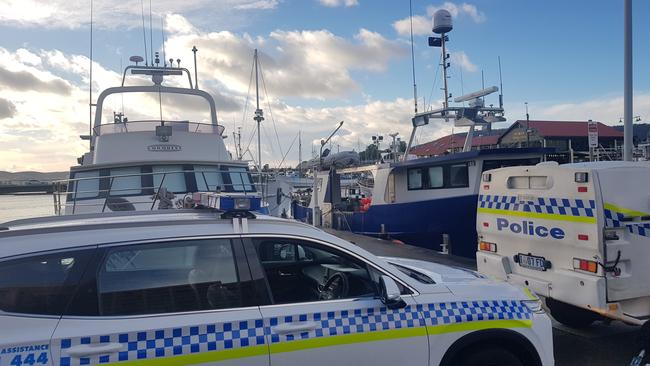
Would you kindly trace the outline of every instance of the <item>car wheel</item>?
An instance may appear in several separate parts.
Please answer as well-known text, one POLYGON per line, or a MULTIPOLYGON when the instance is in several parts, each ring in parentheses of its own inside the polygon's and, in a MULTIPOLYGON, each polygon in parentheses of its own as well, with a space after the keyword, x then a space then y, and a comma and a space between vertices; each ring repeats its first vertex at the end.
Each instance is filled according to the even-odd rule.
POLYGON ((555 300, 551 298, 546 298, 546 304, 553 318, 559 322, 569 327, 576 328, 583 328, 588 326, 601 317, 598 314, 566 303, 555 300))
POLYGON ((513 353, 506 349, 496 346, 488 348, 469 349, 462 353, 465 353, 458 363, 454 363, 454 365, 463 366, 524 366, 524 363, 513 353))

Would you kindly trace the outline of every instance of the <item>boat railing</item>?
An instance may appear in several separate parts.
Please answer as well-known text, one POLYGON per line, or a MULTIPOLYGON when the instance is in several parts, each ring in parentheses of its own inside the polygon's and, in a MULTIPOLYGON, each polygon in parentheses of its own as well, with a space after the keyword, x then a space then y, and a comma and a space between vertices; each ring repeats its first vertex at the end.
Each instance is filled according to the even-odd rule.
POLYGON ((224 131, 224 126, 209 123, 188 121, 156 120, 133 120, 135 121, 118 122, 102 124, 93 128, 94 135, 98 136, 110 134, 136 132, 154 132, 157 126, 165 125, 171 127, 172 131, 208 134, 216 134, 221 135, 224 131))
POLYGON ((191 191, 187 184, 186 175, 194 175, 197 192, 219 192, 248 195, 253 194, 263 196, 269 179, 269 173, 218 169, 210 170, 186 170, 108 175, 67 179, 53 182, 53 192, 54 210, 56 215, 72 214, 80 212, 105 212, 114 200, 129 199, 118 204, 126 204, 141 207, 137 210, 142 210, 142 206, 147 206, 146 210, 154 210, 164 191, 173 194, 173 198, 180 205, 179 200, 191 195, 191 191), (184 189, 175 189, 167 182, 178 179, 178 175, 182 177, 184 189), (141 182, 147 180, 153 184, 140 184, 136 186, 125 186, 129 180, 135 180, 141 182), (224 181, 224 173, 229 177, 230 182, 224 181))

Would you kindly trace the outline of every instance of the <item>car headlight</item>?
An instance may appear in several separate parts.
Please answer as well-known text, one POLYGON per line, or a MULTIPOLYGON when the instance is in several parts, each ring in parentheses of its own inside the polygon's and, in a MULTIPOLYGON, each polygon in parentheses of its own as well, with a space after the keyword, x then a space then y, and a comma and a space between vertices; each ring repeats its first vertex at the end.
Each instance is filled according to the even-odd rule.
POLYGON ((544 311, 542 306, 542 302, 539 298, 535 298, 537 299, 523 300, 521 301, 523 305, 527 307, 531 312, 541 314, 539 313, 544 313, 544 311))

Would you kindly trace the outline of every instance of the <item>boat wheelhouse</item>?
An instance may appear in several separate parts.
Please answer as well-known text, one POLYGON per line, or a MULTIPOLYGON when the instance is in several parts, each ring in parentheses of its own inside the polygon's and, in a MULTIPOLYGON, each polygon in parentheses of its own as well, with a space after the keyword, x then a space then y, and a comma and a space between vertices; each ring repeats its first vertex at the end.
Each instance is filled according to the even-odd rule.
POLYGON ((68 182, 59 182, 55 195, 55 209, 58 214, 71 214, 97 212, 135 210, 150 210, 162 206, 179 203, 192 192, 225 192, 231 194, 249 194, 257 192, 246 161, 233 159, 224 144, 224 127, 218 123, 215 101, 210 94, 193 86, 190 73, 186 68, 131 65, 124 70, 121 86, 106 89, 98 97, 91 135, 81 137, 90 141, 90 150, 79 159, 79 165, 71 168, 68 182), (161 85, 165 76, 183 75, 187 74, 189 87, 161 85), (125 86, 128 71, 133 75, 151 76, 153 84, 125 86), (135 107, 127 114, 124 110, 124 98, 128 98, 135 107), (121 112, 111 112, 111 108, 121 112))

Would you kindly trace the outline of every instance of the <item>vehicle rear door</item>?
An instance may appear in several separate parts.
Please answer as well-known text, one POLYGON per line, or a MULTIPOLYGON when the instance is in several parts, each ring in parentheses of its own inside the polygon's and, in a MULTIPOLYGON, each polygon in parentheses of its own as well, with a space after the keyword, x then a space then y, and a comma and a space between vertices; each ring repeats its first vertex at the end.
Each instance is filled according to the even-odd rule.
POLYGON ((50 338, 57 325, 66 305, 73 295, 77 285, 95 249, 84 249, 31 255, 0 260, 0 366, 45 365, 53 365, 50 349, 50 338))
MULTIPOLYGON (((497 245, 493 250, 507 262, 509 280, 527 286, 542 296, 559 298, 572 303, 583 303, 584 299, 578 300, 576 291, 568 290, 569 286, 550 286, 557 281, 564 281, 566 273, 574 271, 574 258, 592 260, 600 255, 599 244, 600 231, 597 222, 596 197, 593 179, 582 182, 576 181, 576 170, 547 164, 534 166, 503 168, 484 173, 479 196, 477 222, 478 240, 497 245)), ((598 275, 602 275, 602 270, 597 268, 598 275)))
POLYGON ((316 366, 343 365, 359 365, 392 366, 406 362, 410 365, 428 365, 429 352, 426 328, 420 325, 421 316, 414 301, 407 288, 403 286, 403 296, 406 306, 399 309, 388 309, 380 300, 377 293, 377 284, 381 271, 363 259, 326 243, 288 237, 264 236, 244 239, 252 272, 266 273, 274 304, 260 307, 262 313, 270 348, 270 361, 273 366, 305 365, 316 366), (289 286, 293 293, 282 291, 273 281, 281 277, 274 276, 278 260, 287 260, 287 267, 294 263, 293 282, 282 281, 282 286, 289 286), (281 253, 283 249, 296 254, 270 258, 267 253, 281 253), (347 288, 346 293, 338 292, 336 285, 347 288))
POLYGON ((81 365, 147 361, 152 364, 180 364, 269 366, 268 349, 264 335, 263 321, 258 306, 269 301, 259 297, 243 253, 240 238, 214 238, 187 239, 101 246, 101 253, 83 278, 78 291, 53 335, 52 350, 55 365, 81 365))
POLYGON ((609 301, 617 301, 633 298, 644 297, 650 295, 650 266, 648 262, 650 255, 650 195, 648 191, 648 182, 650 182, 650 167, 628 167, 602 169, 597 171, 598 179, 602 196, 602 206, 606 236, 605 243, 607 266, 618 268, 607 273, 607 296, 609 301))

